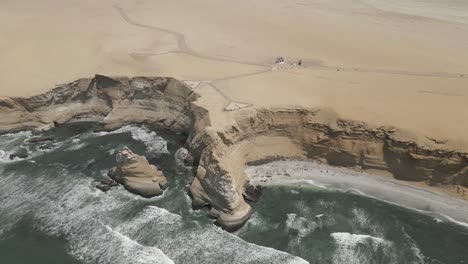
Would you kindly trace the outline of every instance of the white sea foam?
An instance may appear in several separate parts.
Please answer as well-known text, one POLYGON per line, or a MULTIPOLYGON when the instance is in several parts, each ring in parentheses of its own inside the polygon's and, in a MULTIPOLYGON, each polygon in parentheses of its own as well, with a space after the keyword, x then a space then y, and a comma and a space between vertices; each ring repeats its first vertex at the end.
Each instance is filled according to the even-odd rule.
POLYGON ((466 201, 454 199, 443 194, 416 187, 410 184, 390 178, 382 177, 352 170, 346 168, 334 167, 311 161, 277 161, 258 166, 250 166, 246 168, 245 172, 255 184, 266 185, 272 184, 281 185, 297 185, 297 183, 305 183, 321 187, 347 191, 352 191, 355 193, 414 210, 420 213, 433 216, 437 213, 448 215, 450 216, 446 220, 457 219, 452 222, 466 226, 468 219, 468 205, 466 201), (430 205, 430 210, 425 210, 430 205), (272 177, 264 177, 269 174, 272 177))
POLYGON ((379 237, 383 237, 384 229, 383 227, 371 220, 371 218, 369 214, 363 209, 354 207, 351 211, 354 217, 353 219, 353 223, 355 227, 362 230, 363 229, 368 229, 371 233, 374 236, 379 237))
MULTIPOLYGON (((135 241, 124 235, 114 230, 108 225, 104 225, 110 235, 117 238, 116 242, 120 244, 118 247, 127 254, 123 254, 130 257, 127 259, 134 263, 165 263, 169 264, 174 262, 169 258, 159 249, 155 247, 147 247, 143 246, 135 241)), ((113 239, 105 239, 108 241, 113 239)))
POLYGON ((423 264, 425 263, 424 259, 424 255, 422 253, 415 240, 405 231, 404 226, 401 229, 402 232, 405 237, 409 243, 411 251, 416 259, 415 260, 413 263, 418 264, 423 264))
POLYGON ((353 234, 346 232, 337 232, 330 234, 335 240, 339 246, 348 247, 354 247, 360 243, 366 243, 364 242, 370 241, 374 249, 376 249, 378 245, 382 244, 386 242, 386 240, 377 237, 373 237, 369 235, 359 234, 353 234))
POLYGON ((124 207, 126 203, 122 196, 125 196, 126 192, 116 193, 116 196, 105 195, 91 186, 92 179, 76 177, 70 177, 63 169, 57 168, 57 172, 62 177, 29 177, 18 175, 9 175, 0 186, 0 198, 5 198, 0 206, 1 211, 8 213, 0 218, 2 222, 17 221, 29 212, 35 220, 36 227, 51 235, 58 235, 66 237, 69 241, 72 255, 87 262, 112 263, 118 264, 135 263, 174 263, 155 247, 147 247, 120 236, 102 225, 100 221, 112 222, 111 216, 113 212, 124 207), (118 201, 122 198, 122 204, 118 201))
POLYGON ((303 217, 297 216, 296 214, 290 213, 291 214, 287 214, 286 227, 288 231, 292 231, 296 233, 300 237, 304 237, 308 235, 314 231, 319 225, 313 221, 307 219, 303 217))
POLYGON ((132 138, 139 141, 143 142, 147 148, 147 151, 151 154, 168 154, 169 152, 167 148, 167 142, 161 137, 156 134, 156 132, 150 130, 144 127, 132 126, 128 125, 120 128, 116 130, 108 132, 98 132, 97 135, 115 134, 124 133, 131 133, 132 138))
POLYGON ((27 140, 32 136, 32 132, 30 131, 20 131, 22 132, 13 133, 9 133, 1 135, 0 136, 0 143, 3 145, 9 145, 13 143, 19 142, 23 142, 27 140))
POLYGON ((175 152, 174 156, 178 164, 183 166, 184 165, 184 161, 187 157, 189 154, 188 150, 186 148, 182 147, 175 152))
POLYGON ((271 227, 264 222, 264 219, 258 212, 254 211, 249 219, 249 221, 247 221, 243 227, 233 233, 239 236, 243 236, 241 235, 249 231, 249 229, 253 228, 261 230, 270 230, 271 227))
POLYGON ((0 162, 8 162, 9 160, 9 156, 11 154, 3 150, 0 150, 0 162))
POLYGON ((23 160, 21 159, 16 157, 13 161, 12 159, 11 161, 10 156, 18 146, 22 144, 26 141, 32 136, 32 132, 30 131, 23 131, 16 133, 12 133, 1 135, 0 136, 0 145, 3 149, 0 149, 0 163, 8 163, 20 160, 23 160))
POLYGON ((66 147, 62 150, 67 151, 73 151, 78 150, 86 146, 87 146, 87 144, 83 142, 82 143, 80 138, 73 138, 67 142, 69 146, 66 147))
POLYGON ((337 248, 335 253, 333 257, 333 263, 340 264, 346 263, 349 264, 357 264, 372 263, 371 255, 377 251, 379 247, 391 246, 391 242, 385 240, 381 238, 375 237, 369 235, 357 234, 353 234, 345 232, 338 232, 330 234, 330 235, 335 241, 337 248))
POLYGON ((459 221, 456 220, 449 216, 444 214, 439 214, 442 216, 447 219, 447 220, 451 222, 465 227, 468 228, 468 223, 463 222, 459 221))
POLYGON ((172 263, 171 259, 177 263, 307 263, 306 261, 277 250, 248 243, 239 238, 212 225, 195 225, 190 228, 181 216, 154 206, 145 206, 136 216, 122 219, 121 215, 129 211, 135 210, 135 205, 141 204, 140 199, 134 199, 135 196, 120 188, 104 193, 93 187, 91 179, 79 174, 70 174, 65 166, 58 165, 51 171, 38 171, 34 177, 13 174, 9 175, 2 174, 0 185, 0 211, 5 213, 0 214, 0 223, 15 223, 28 213, 32 217, 37 229, 51 235, 55 235, 67 238, 71 255, 85 262, 93 262, 119 264, 136 263, 172 263))
POLYGON ((143 211, 130 222, 124 225, 118 227, 119 232, 134 237, 138 241, 143 241, 149 244, 158 244, 161 249, 172 257, 176 263, 308 263, 302 259, 290 255, 270 248, 258 246, 244 241, 235 235, 226 232, 217 227, 211 225, 204 227, 194 226, 191 228, 183 228, 184 224, 181 216, 171 213, 164 209, 152 206, 148 206, 143 209, 143 211))

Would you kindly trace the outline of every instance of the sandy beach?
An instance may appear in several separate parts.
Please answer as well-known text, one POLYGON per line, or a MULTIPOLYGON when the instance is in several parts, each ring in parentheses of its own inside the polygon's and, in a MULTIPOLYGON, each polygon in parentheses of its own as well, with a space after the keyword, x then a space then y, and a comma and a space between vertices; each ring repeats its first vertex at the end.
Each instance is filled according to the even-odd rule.
POLYGON ((441 220, 452 221, 458 224, 468 227, 468 201, 460 199, 455 199, 439 190, 431 189, 409 182, 396 180, 390 177, 379 176, 365 172, 360 172, 344 168, 333 167, 312 161, 294 161, 278 161, 258 166, 251 166, 247 167, 246 172, 250 177, 252 185, 260 185, 264 186, 273 185, 311 185, 351 192, 356 194, 368 196, 388 202, 393 203, 416 210, 422 213, 430 215, 437 219, 441 220))

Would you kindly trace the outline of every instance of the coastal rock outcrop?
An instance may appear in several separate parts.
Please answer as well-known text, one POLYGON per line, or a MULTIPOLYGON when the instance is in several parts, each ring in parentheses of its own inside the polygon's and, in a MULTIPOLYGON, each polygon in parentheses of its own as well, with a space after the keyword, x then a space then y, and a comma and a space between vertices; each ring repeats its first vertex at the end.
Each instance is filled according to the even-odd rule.
POLYGON ((245 164, 257 161, 291 158, 298 159, 315 159, 336 166, 387 171, 393 174, 396 179, 415 181, 424 181, 429 185, 448 184, 458 184, 467 186, 468 174, 466 168, 468 164, 468 155, 460 151, 456 151, 445 145, 423 137, 417 137, 391 127, 372 127, 363 122, 341 119, 332 112, 325 109, 312 109, 298 108, 294 109, 250 108, 237 111, 233 116, 231 125, 213 131, 208 128, 204 136, 195 137, 189 144, 192 149, 203 148, 197 174, 190 188, 195 206, 211 205, 210 215, 216 216, 221 225, 234 230, 250 215, 251 209, 245 200, 251 198, 248 192, 249 180, 244 171, 245 164))
POLYGON ((194 162, 193 158, 191 154, 187 149, 182 147, 183 148, 179 148, 174 155, 175 158, 177 163, 181 165, 188 166, 192 166, 194 162))
POLYGON ((116 155, 117 166, 113 168, 108 172, 108 176, 124 186, 129 191, 147 198, 159 195, 161 195, 167 186, 167 180, 161 171, 158 170, 155 166, 150 164, 145 157, 134 153, 127 147, 125 147, 120 151, 116 155))
POLYGON ((90 121, 100 123, 105 130, 110 130, 118 128, 126 124, 137 124, 144 123, 150 126, 186 134, 191 122, 190 102, 199 97, 182 83, 172 78, 166 77, 115 77, 111 78, 97 74, 94 78, 85 78, 59 86, 46 93, 26 98, 18 98, 0 97, 0 133, 16 132, 23 130, 44 131, 64 123, 83 121, 90 121))
MULTIPOLYGON (((363 122, 343 119, 329 109, 311 108, 261 108, 249 107, 223 112, 222 108, 210 112, 210 101, 203 103, 199 95, 182 83, 172 78, 160 77, 110 77, 97 75, 93 78, 85 78, 59 86, 46 93, 27 98, 0 97, 0 134, 25 130, 44 131, 69 122, 91 121, 100 124, 100 129, 111 130, 129 124, 144 124, 149 127, 172 131, 186 136, 185 149, 179 150, 176 156, 181 164, 194 166, 196 174, 189 190, 194 208, 209 206, 209 215, 215 218, 217 223, 227 230, 235 230, 249 219, 252 209, 246 200, 258 200, 249 190, 249 180, 244 171, 245 164, 278 159, 313 159, 336 166, 387 171, 397 179, 413 181, 423 181, 431 185, 459 185, 468 187, 468 153, 454 149, 453 144, 443 139, 435 139, 409 133, 392 127, 374 127, 363 122)), ((148 164, 147 160, 126 150, 120 157, 121 165, 111 172, 114 178, 132 190, 146 196, 160 194, 166 182, 154 179, 155 168, 148 164), (127 164, 128 160, 138 160, 136 168, 127 164), (152 187, 142 187, 145 183, 152 187), (137 176, 130 176, 133 171, 137 176)), ((43 141, 38 138, 31 141, 43 141)))

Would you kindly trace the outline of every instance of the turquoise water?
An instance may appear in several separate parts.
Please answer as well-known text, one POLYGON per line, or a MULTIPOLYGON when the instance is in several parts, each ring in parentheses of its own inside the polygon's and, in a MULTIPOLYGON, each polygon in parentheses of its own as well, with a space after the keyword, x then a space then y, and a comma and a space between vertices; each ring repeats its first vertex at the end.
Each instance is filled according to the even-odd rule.
POLYGON ((361 196, 310 187, 272 187, 265 190, 260 202, 252 205, 255 212, 248 224, 235 233, 228 233, 213 225, 205 210, 192 211, 187 190, 194 173, 174 159, 174 152, 183 145, 183 137, 167 133, 156 133, 145 128, 128 126, 113 132, 93 133, 93 124, 74 124, 47 133, 55 138, 49 142, 28 143, 31 133, 25 132, 0 136, 0 263, 62 263, 261 263, 342 263, 464 263, 468 257, 467 251, 468 229, 450 223, 440 222, 416 212, 361 196), (104 194, 93 186, 115 163, 115 152, 124 146, 129 146, 134 152, 146 155, 151 163, 163 170, 169 181, 169 187, 161 197, 146 199, 129 193, 120 186, 104 194), (20 151, 29 153, 27 158, 10 161, 9 154, 20 151))

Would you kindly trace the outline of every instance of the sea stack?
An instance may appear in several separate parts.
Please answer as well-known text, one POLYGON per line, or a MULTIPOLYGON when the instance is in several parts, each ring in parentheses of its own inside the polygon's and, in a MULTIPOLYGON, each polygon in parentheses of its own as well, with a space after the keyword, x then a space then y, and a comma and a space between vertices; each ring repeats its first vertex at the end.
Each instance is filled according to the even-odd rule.
POLYGON ((117 166, 111 169, 108 174, 114 180, 121 184, 129 191, 147 198, 153 197, 162 194, 164 189, 167 187, 167 180, 163 173, 157 169, 154 165, 149 164, 148 160, 143 156, 138 155, 132 152, 128 147, 125 147, 116 154, 117 166))

